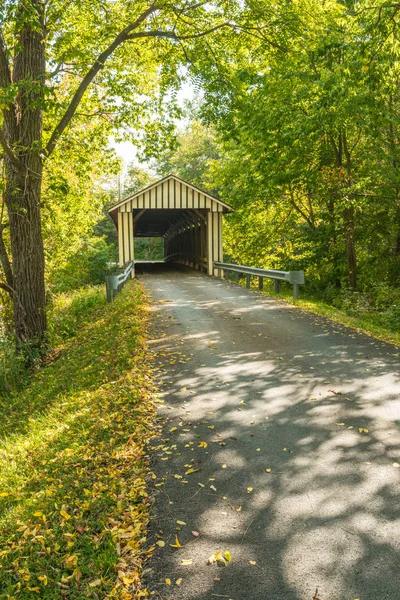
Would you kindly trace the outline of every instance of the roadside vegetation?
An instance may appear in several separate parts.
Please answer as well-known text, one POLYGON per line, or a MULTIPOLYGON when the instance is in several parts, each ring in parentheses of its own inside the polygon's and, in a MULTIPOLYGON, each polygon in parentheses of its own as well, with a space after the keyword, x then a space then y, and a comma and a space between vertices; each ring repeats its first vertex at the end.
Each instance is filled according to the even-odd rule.
POLYGON ((128 598, 145 596, 145 591, 140 592, 140 566, 146 554, 143 549, 149 510, 146 482, 149 474, 146 446, 154 431, 154 391, 145 340, 147 318, 146 303, 140 283, 130 282, 112 304, 107 304, 103 287, 93 286, 55 296, 49 318, 53 349, 44 366, 17 385, 10 372, 0 399, 0 426, 0 598, 45 599, 128 598))

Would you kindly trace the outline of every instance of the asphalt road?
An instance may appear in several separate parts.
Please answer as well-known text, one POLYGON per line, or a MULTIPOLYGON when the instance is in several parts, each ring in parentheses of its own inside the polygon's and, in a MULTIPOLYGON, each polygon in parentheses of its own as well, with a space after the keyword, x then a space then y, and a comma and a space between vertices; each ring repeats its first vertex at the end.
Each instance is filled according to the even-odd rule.
POLYGON ((159 542, 145 576, 155 598, 181 600, 248 599, 261 600, 377 600, 400 600, 400 362, 398 349, 271 298, 188 270, 165 270, 155 267, 139 276, 153 297, 154 324, 151 348, 161 365, 159 375, 164 404, 160 404, 160 416, 165 419, 163 434, 153 452, 156 496, 149 543, 159 542), (229 552, 233 560, 225 566, 206 563, 216 551, 229 552))

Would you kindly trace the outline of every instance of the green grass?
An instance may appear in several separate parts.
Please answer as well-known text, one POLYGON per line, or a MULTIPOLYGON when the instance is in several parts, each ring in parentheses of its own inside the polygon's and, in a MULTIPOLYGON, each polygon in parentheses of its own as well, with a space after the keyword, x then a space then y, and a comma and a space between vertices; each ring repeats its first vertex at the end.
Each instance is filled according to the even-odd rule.
MULTIPOLYGON (((344 325, 371 336, 396 345, 400 345, 400 333, 390 329, 383 324, 384 319, 382 313, 378 312, 369 311, 357 316, 349 315, 346 312, 326 303, 314 296, 308 295, 305 287, 300 286, 300 298, 296 301, 293 300, 293 295, 292 286, 284 284, 281 285, 280 293, 276 294, 273 290, 273 281, 264 280, 264 294, 278 298, 290 303, 306 311, 321 315, 337 323, 344 325)), ((252 289, 258 290, 258 279, 252 281, 252 289)), ((246 282, 241 281, 241 285, 244 286, 246 282)))
POLYGON ((149 510, 146 482, 150 470, 145 447, 154 430, 154 392, 145 340, 147 317, 147 306, 140 285, 131 281, 112 304, 106 304, 104 288, 89 288, 56 298, 51 318, 51 337, 61 345, 54 354, 52 363, 35 373, 25 387, 0 399, 1 418, 0 423, 0 599, 44 599, 128 598, 145 596, 145 591, 140 592, 140 566, 145 554, 143 549, 149 510))

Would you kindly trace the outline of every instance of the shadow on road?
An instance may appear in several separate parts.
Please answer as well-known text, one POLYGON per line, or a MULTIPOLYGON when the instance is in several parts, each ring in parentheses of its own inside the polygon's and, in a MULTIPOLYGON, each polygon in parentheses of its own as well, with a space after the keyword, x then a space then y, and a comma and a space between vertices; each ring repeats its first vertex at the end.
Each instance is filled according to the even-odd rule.
POLYGON ((149 568, 150 587, 161 598, 209 599, 213 598, 295 600, 312 600, 317 587, 322 600, 379 600, 400 598, 400 512, 399 357, 395 348, 291 307, 217 280, 212 281, 196 273, 157 270, 143 276, 155 302, 156 326, 151 346, 161 365, 165 405, 161 406, 160 415, 167 420, 162 439, 154 453, 158 487, 152 538, 165 540, 166 546, 157 550, 149 568), (206 565, 207 559, 216 549, 230 550, 233 560, 227 568, 206 565), (199 471, 185 476, 189 464, 199 471), (182 548, 174 549, 176 532, 182 548), (177 578, 184 578, 180 586, 173 585, 177 578), (193 560, 191 565, 182 565, 182 560, 193 560), (166 585, 165 578, 171 578, 171 586, 166 585))

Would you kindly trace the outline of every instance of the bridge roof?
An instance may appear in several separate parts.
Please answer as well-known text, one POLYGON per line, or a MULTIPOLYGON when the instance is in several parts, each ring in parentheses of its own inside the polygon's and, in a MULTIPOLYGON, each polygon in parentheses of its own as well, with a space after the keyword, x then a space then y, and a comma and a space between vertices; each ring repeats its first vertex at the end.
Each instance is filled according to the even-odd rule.
POLYGON ((140 190, 115 204, 108 211, 115 222, 118 212, 133 212, 136 210, 150 209, 163 210, 173 210, 208 209, 214 212, 232 212, 233 208, 212 195, 173 174, 170 174, 162 179, 140 190))

